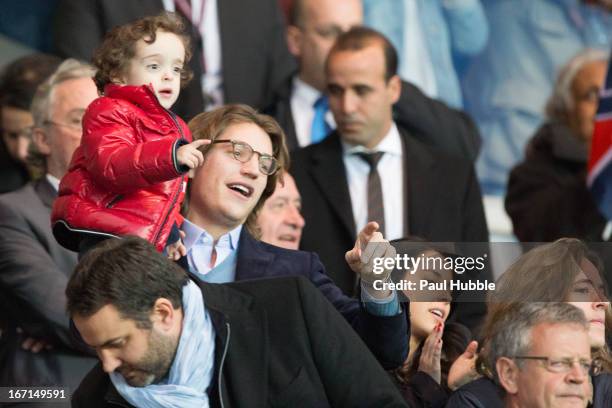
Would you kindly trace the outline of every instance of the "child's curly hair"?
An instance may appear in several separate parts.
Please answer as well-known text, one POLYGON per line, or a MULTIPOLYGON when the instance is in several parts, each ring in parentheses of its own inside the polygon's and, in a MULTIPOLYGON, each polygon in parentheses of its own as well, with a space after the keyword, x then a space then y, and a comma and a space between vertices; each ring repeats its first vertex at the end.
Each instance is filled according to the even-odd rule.
MULTIPOLYGON (((103 94, 105 86, 124 73, 130 60, 135 56, 135 44, 141 39, 150 44, 156 41, 156 32, 160 30, 175 34, 180 38, 185 48, 185 65, 190 59, 192 55, 190 38, 185 32, 185 24, 182 18, 174 13, 164 12, 158 15, 146 17, 125 25, 115 27, 106 34, 102 44, 95 52, 93 59, 94 66, 98 69, 94 79, 97 88, 100 94, 103 94)), ((182 87, 192 78, 192 72, 185 66, 181 74, 181 85, 182 87)))

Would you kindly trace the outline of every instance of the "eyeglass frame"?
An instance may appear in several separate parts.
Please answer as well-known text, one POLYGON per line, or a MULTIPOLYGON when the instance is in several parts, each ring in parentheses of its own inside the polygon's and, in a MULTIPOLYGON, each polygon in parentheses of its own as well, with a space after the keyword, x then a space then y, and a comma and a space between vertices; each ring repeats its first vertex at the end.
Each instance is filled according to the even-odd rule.
MULTIPOLYGON (((512 356, 511 359, 539 361, 544 362, 544 368, 551 373, 566 373, 570 372, 575 362, 578 362, 584 375, 598 376, 602 371, 602 361, 599 359, 594 359, 590 361, 588 370, 585 371, 580 359, 572 358, 554 358, 543 356, 512 356), (558 372, 551 368, 551 362, 563 363, 563 366, 558 372)), ((586 359, 582 361, 586 363, 586 359)))
POLYGON ((221 140, 213 140, 210 145, 216 144, 231 143, 232 145, 232 154, 234 159, 242 163, 248 162, 252 157, 255 152, 258 156, 258 168, 261 173, 267 176, 271 176, 278 172, 280 168, 278 161, 274 156, 254 150, 251 145, 245 142, 241 141, 226 139, 221 140), (243 145, 247 147, 251 152, 248 158, 243 161, 236 157, 236 153, 235 146, 238 144, 243 145), (270 158, 273 162, 275 164, 275 168, 273 172, 267 173, 262 170, 261 158, 270 158))

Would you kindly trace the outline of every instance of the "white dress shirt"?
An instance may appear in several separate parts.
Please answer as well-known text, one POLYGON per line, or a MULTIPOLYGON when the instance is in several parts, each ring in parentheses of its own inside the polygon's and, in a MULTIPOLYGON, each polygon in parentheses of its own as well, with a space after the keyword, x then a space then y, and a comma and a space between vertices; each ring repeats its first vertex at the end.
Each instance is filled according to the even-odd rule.
MULTIPOLYGON (((315 115, 314 104, 322 94, 316 89, 302 81, 296 75, 293 79, 291 99, 290 100, 291 110, 298 142, 300 147, 303 147, 311 144, 311 137, 312 123, 315 115)), ((327 111, 325 119, 333 130, 335 127, 335 122, 331 111, 327 111)))
POLYGON ((187 251, 187 257, 190 270, 199 275, 205 275, 212 270, 210 263, 213 247, 216 251, 216 259, 214 267, 221 264, 230 254, 238 249, 238 245, 240 234, 242 229, 242 225, 221 236, 215 243, 211 235, 202 228, 186 219, 185 219, 182 226, 182 230, 185 234, 184 244, 187 251))
POLYGON ((370 151, 362 146, 354 146, 342 141, 343 151, 343 159, 346 171, 353 212, 357 233, 368 223, 367 192, 367 185, 370 168, 368 163, 354 153, 362 152, 379 151, 384 153, 377 166, 381 181, 384 205, 385 229, 385 239, 391 240, 403 237, 404 231, 404 186, 402 142, 397 126, 393 123, 389 131, 377 146, 370 151))
MULTIPOLYGON (((222 105, 224 103, 223 84, 222 55, 220 34, 218 16, 218 9, 217 0, 204 0, 204 14, 203 19, 199 27, 200 34, 203 41, 203 49, 206 68, 201 78, 203 92, 212 97, 213 104, 207 104, 206 109, 209 110, 222 105)), ((197 20, 201 14, 202 0, 191 0, 192 14, 192 21, 197 20)), ((176 7, 173 0, 163 0, 164 10, 171 12, 176 12, 176 7)), ((202 56, 196 55, 191 58, 199 58, 202 56)))
POLYGON ((47 172, 46 177, 47 181, 50 183, 57 193, 59 190, 59 188, 60 180, 48 173, 47 172))

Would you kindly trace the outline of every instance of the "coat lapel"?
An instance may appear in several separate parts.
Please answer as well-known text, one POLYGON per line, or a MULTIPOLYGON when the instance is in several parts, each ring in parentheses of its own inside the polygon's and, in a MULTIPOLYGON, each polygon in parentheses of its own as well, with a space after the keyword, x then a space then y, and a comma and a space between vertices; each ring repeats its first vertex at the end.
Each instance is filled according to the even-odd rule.
POLYGON ((260 278, 267 275, 267 270, 274 259, 274 255, 266 251, 260 242, 253 238, 244 225, 239 239, 235 281, 237 281, 260 278))
POLYGON ((49 182, 46 177, 43 176, 42 178, 35 182, 34 188, 36 193, 46 207, 51 208, 56 197, 57 197, 57 193, 53 187, 49 182))
POLYGON ((319 187, 323 195, 346 229, 352 239, 356 236, 356 230, 348 186, 345 167, 342 156, 342 148, 338 134, 335 131, 324 140, 324 141, 317 145, 311 156, 312 165, 308 168, 315 182, 319 187))
POLYGON ((404 170, 404 202, 407 203, 408 227, 410 234, 418 234, 429 230, 428 225, 430 222, 430 214, 433 207, 435 207, 438 197, 436 190, 442 186, 435 184, 435 162, 430 152, 421 143, 416 141, 403 130, 400 133, 403 143, 404 149, 404 159, 405 163, 404 170))

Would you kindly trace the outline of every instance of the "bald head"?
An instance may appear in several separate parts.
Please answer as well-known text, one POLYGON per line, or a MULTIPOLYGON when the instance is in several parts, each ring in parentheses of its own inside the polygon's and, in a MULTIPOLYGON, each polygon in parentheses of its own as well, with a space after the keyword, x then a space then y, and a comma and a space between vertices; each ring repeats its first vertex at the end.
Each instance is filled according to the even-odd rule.
POLYGON ((287 39, 290 51, 299 60, 299 78, 321 92, 325 90, 325 76, 324 67, 327 56, 337 37, 354 26, 361 25, 363 20, 363 12, 360 0, 295 0, 290 14, 290 25, 287 31, 287 39))

